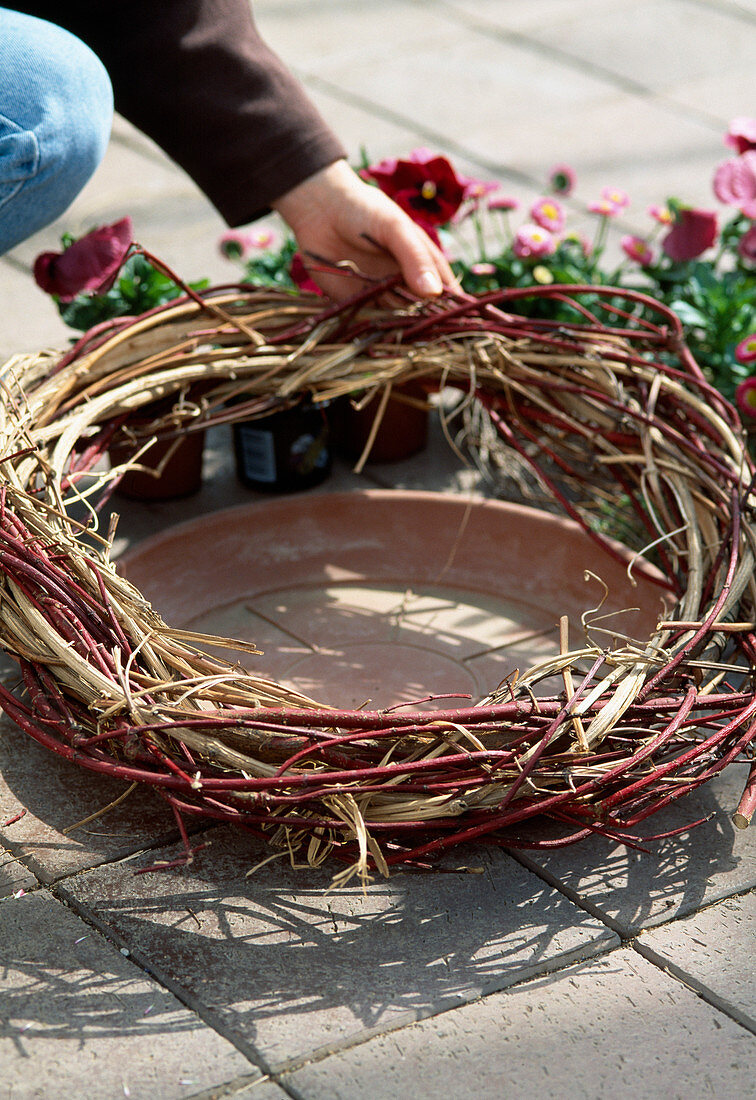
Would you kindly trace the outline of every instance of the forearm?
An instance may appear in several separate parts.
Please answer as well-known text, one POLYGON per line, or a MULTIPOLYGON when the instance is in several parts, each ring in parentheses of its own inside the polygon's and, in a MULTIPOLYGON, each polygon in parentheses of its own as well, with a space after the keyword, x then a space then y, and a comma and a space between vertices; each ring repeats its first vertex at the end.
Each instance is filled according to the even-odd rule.
POLYGON ((89 44, 104 62, 113 83, 117 110, 147 135, 188 172, 231 225, 245 224, 265 212, 272 202, 344 154, 344 150, 289 71, 258 36, 247 0, 134 0, 128 5, 108 5, 99 0, 71 0, 64 4, 43 0, 10 5, 64 25, 89 44))

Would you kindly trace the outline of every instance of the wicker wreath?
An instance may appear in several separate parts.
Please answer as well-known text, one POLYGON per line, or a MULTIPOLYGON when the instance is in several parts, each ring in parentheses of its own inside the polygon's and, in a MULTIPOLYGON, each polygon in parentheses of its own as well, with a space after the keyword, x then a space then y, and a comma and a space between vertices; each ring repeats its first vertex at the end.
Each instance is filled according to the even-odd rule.
MULTIPOLYGON (((21 669, 16 688, 0 687, 0 701, 7 714, 35 740, 83 767, 155 788, 173 808, 191 859, 187 819, 237 823, 314 865, 330 853, 347 864, 341 879, 405 863, 426 864, 461 841, 483 841, 517 848, 565 845, 594 834, 636 844, 638 823, 738 760, 754 759, 756 692, 750 667, 756 657, 753 466, 735 410, 708 384, 687 350, 677 317, 644 295, 609 288, 547 287, 420 302, 382 284, 337 307, 311 296, 235 287, 188 295, 149 314, 94 329, 65 355, 16 356, 5 366, 0 397, 3 472, 0 508, 0 641, 21 669), (508 448, 530 467, 561 508, 612 555, 617 547, 595 522, 596 499, 620 501, 642 537, 634 568, 654 575, 671 599, 653 635, 606 649, 597 635, 493 689, 474 705, 448 710, 339 711, 205 652, 210 642, 169 626, 109 560, 113 533, 98 530, 97 515, 125 470, 99 462, 113 439, 130 438, 136 462, 155 438, 175 439, 218 422, 263 415, 307 396, 316 403, 348 395, 380 395, 378 418, 394 386, 421 377, 428 386, 460 388, 508 448), (539 304, 555 295, 575 320, 539 320, 539 304), (565 691, 539 696, 539 683, 558 670, 565 691), (129 429, 137 409, 149 426, 129 429)), ((733 820, 746 827, 756 804, 756 763, 733 820)))

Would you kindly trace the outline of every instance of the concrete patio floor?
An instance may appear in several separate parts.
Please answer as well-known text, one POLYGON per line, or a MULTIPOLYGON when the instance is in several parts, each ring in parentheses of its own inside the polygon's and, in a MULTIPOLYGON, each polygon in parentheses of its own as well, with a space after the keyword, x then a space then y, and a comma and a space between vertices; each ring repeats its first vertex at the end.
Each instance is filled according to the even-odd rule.
MULTIPOLYGON (((740 764, 653 819, 653 832, 666 832, 703 818, 703 824, 637 851, 596 838, 567 849, 525 854, 470 847, 454 854, 437 874, 399 872, 385 880, 328 891, 332 870, 294 871, 279 859, 246 876, 269 853, 256 840, 226 827, 211 827, 192 866, 158 874, 134 873, 182 851, 171 813, 151 792, 138 790, 91 824, 66 830, 120 797, 123 784, 91 775, 50 755, 3 718, 0 727, 0 1098, 243 1098, 247 1100, 375 1100, 525 1096, 643 1098, 756 1095, 756 828, 739 832, 730 819, 746 777, 740 764)), ((449 155, 460 170, 497 179, 525 205, 539 195, 549 167, 567 161, 579 177, 573 217, 607 184, 626 188, 633 202, 617 232, 647 229, 646 205, 673 196, 714 209, 711 173, 728 154, 721 140, 731 117, 756 114, 756 0, 369 0, 260 0, 254 5, 261 31, 296 71, 355 158, 364 144, 374 160, 425 145, 449 155)), ((66 346, 70 335, 29 275, 32 258, 61 237, 131 214, 139 241, 187 277, 229 282, 235 271, 215 250, 223 223, 195 187, 144 138, 119 119, 105 163, 64 219, 0 260, 0 362, 18 352, 66 346)), ((259 499, 236 480, 229 435, 217 428, 210 436, 203 489, 187 501, 123 506, 119 550, 184 519, 259 499)), ((421 488, 476 496, 488 491, 474 471, 464 470, 434 429, 428 450, 406 463, 369 467, 360 477, 340 463, 320 492, 376 487, 421 488)))

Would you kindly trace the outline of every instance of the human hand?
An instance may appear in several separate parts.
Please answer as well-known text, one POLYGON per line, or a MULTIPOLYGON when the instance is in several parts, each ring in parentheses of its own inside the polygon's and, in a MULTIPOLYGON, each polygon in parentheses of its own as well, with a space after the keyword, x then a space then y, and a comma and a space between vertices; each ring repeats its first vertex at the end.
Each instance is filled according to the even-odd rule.
POLYGON ((364 284, 355 274, 378 280, 400 271, 409 289, 421 297, 439 295, 445 286, 456 286, 456 280, 447 259, 426 233, 384 193, 361 180, 344 160, 333 163, 297 186, 272 204, 292 230, 312 277, 326 294, 338 301, 352 297, 364 284), (318 259, 344 264, 344 274, 318 270, 318 259))

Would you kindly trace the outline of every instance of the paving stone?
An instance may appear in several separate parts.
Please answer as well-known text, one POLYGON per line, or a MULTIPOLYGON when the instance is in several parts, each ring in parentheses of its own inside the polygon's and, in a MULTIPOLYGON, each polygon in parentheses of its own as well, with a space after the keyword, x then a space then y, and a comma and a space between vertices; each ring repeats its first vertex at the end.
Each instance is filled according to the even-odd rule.
MULTIPOLYGON (((383 6, 387 24, 398 29, 390 39, 369 33, 375 16, 369 5, 314 4, 305 20, 308 33, 294 32, 294 21, 274 8, 260 20, 264 31, 286 60, 298 67, 309 87, 319 81, 335 95, 358 97, 377 112, 390 110, 396 119, 410 119, 425 130, 426 143, 463 154, 504 177, 543 181, 554 160, 568 160, 577 170, 585 203, 596 196, 591 191, 609 183, 627 188, 635 200, 629 217, 636 229, 650 229, 643 217, 646 205, 676 194, 690 202, 711 201, 710 176, 722 149, 719 133, 730 119, 730 107, 724 107, 715 121, 644 94, 631 94, 622 78, 591 68, 580 55, 546 54, 535 30, 529 38, 507 37, 505 25, 516 5, 472 5, 488 15, 478 21, 461 19, 452 4, 432 12, 424 5, 408 10, 402 3, 383 6), (438 88, 453 88, 451 95, 438 96, 438 88), (495 103, 507 104, 507 110, 491 110, 495 103), (340 33, 332 34, 337 19, 340 33)), ((560 5, 560 17, 533 17, 540 34, 559 38, 561 22, 574 23, 590 36, 597 14, 605 35, 622 35, 629 48, 648 48, 648 37, 634 36, 631 26, 615 27, 615 8, 584 12, 585 5, 560 5)), ((749 53, 741 37, 734 56, 749 66, 749 53)), ((629 25, 636 5, 624 5, 624 18, 629 25)), ((707 116, 715 114, 716 103, 708 103, 707 116)))
POLYGON ((607 8, 593 7, 588 18, 580 5, 563 4, 561 16, 530 23, 528 33, 534 40, 571 57, 588 68, 610 73, 618 87, 626 81, 663 94, 679 80, 704 76, 713 70, 744 62, 743 37, 749 30, 735 12, 710 7, 693 19, 688 0, 622 0, 607 8), (675 41, 675 50, 668 49, 670 41, 675 41), (621 39, 622 50, 616 49, 621 39))
MULTIPOLYGON (((749 72, 741 71, 739 80, 733 80, 730 72, 727 69, 716 71, 705 77, 689 81, 684 79, 668 92, 671 98, 702 114, 707 111, 712 103, 717 104, 717 112, 720 118, 724 117, 727 122, 743 114, 743 103, 753 103, 756 96, 753 69, 749 72)), ((720 151, 720 159, 724 159, 734 152, 724 147, 720 151)), ((754 29, 745 30, 744 38, 753 37, 754 29)))
POLYGON ((671 966, 676 974, 745 1026, 756 1032, 756 989, 753 982, 754 966, 754 945, 756 941, 756 891, 743 896, 728 898, 685 919, 640 935, 636 943, 641 952, 653 952, 654 961, 671 966))
POLYGON ((643 928, 688 915, 704 906, 731 895, 741 893, 756 885, 756 829, 738 830, 730 820, 748 775, 744 766, 733 764, 707 785, 644 822, 644 835, 664 832, 713 814, 712 819, 679 836, 647 843, 648 852, 632 850, 597 838, 546 853, 522 854, 524 862, 561 885, 607 919, 626 937, 643 928))
MULTIPOLYGON (((621 232, 649 233, 654 227, 646 213, 647 206, 675 196, 690 204, 716 207, 711 190, 712 171, 725 154, 721 139, 728 122, 750 98, 739 89, 756 87, 746 32, 737 35, 737 22, 724 13, 698 12, 692 33, 697 42, 718 41, 721 22, 736 39, 718 47, 728 51, 728 70, 742 68, 740 81, 722 79, 722 67, 703 57, 711 76, 701 75, 674 88, 666 98, 628 88, 624 72, 611 76, 635 50, 651 56, 650 71, 668 71, 654 51, 666 50, 666 36, 639 33, 635 25, 636 3, 611 6, 563 2, 534 7, 475 2, 468 4, 423 5, 408 13, 404 4, 384 6, 387 23, 399 27, 401 47, 368 33, 373 15, 369 5, 325 2, 295 13, 280 4, 266 5, 260 21, 266 35, 299 71, 309 88, 328 90, 335 100, 358 97, 366 112, 387 112, 409 127, 408 115, 422 130, 425 143, 457 160, 466 156, 482 175, 502 179, 527 208, 546 183, 546 174, 554 161, 569 161, 578 173, 578 194, 569 202, 571 230, 592 236, 597 223, 583 216, 584 207, 608 184, 625 188, 633 200, 622 220, 621 232), (601 41, 595 52, 604 54, 604 71, 591 67, 575 45, 575 55, 558 51, 563 25, 583 33, 589 51, 595 25, 603 38, 615 42, 612 51, 601 41), (707 87, 700 110, 692 100, 703 83, 707 87), (437 96, 438 87, 453 88, 453 95, 437 96), (491 103, 507 103, 507 111, 490 110, 491 103), (418 67, 424 76, 420 85, 413 74, 418 67), (413 63, 407 64, 404 51, 412 51, 413 63), (331 33, 337 19, 340 34, 331 33), (318 51, 310 47, 322 38, 318 51)), ((651 22, 659 15, 653 2, 641 6, 651 22)), ((362 138, 373 160, 384 154, 362 138)), ((401 145, 387 151, 395 156, 410 149, 401 145)), ((338 113, 328 116, 338 128, 338 113)), ((682 45, 676 57, 687 57, 682 45)))
POLYGON ((3 307, 3 321, 0 330, 0 366, 4 365, 13 355, 34 353, 47 349, 59 349, 67 346, 71 331, 62 322, 52 302, 34 283, 29 268, 24 264, 6 257, 0 259, 0 297, 3 307))
POLYGON ((259 1077, 248 1084, 243 1081, 230 1081, 192 1096, 191 1100, 237 1100, 291 1100, 291 1094, 283 1089, 272 1079, 259 1077))
POLYGON ((306 1100, 389 1100, 411 1094, 414 1100, 432 1100, 441 1095, 461 1100, 498 1100, 503 1096, 557 1096, 562 1100, 649 1100, 752 1094, 755 1038, 682 985, 626 948, 583 964, 380 1037, 284 1076, 283 1083, 306 1100))
POLYGON ((704 76, 741 54, 742 39, 748 28, 733 10, 716 9, 712 4, 704 11, 697 9, 697 18, 690 18, 690 4, 685 0, 621 0, 612 4, 611 12, 599 3, 573 3, 562 1, 519 13, 515 4, 474 3, 460 6, 468 11, 472 26, 494 26, 503 35, 513 31, 553 52, 555 57, 567 57, 587 68, 603 74, 619 88, 635 85, 660 93, 666 91, 679 77, 704 76), (672 52, 668 49, 672 36, 676 47, 672 52), (623 50, 616 50, 621 41, 623 50))
MULTIPOLYGON (((573 227, 593 232, 581 209, 605 183, 626 188, 634 201, 615 233, 649 229, 644 206, 670 196, 713 209, 713 167, 729 154, 721 139, 729 118, 749 112, 756 96, 753 43, 756 0, 617 0, 542 0, 537 4, 502 4, 500 0, 385 0, 377 18, 375 0, 256 0, 255 11, 262 30, 299 76, 356 161, 363 144, 373 160, 427 145, 449 154, 460 172, 501 180, 527 211, 553 162, 569 161, 578 173, 578 192, 569 202, 573 227)), ((284 875, 276 862, 245 882, 243 872, 263 851, 238 837, 200 854, 191 871, 132 878, 129 863, 98 868, 70 883, 97 919, 135 936, 140 950, 240 1036, 279 1059, 347 1044, 470 996, 611 946, 600 926, 542 883, 493 856, 485 889, 477 876, 398 877, 368 890, 325 895, 328 877, 284 875)), ((548 1090, 561 1096, 669 1097, 753 1092, 753 1041, 734 1023, 637 955, 617 951, 576 969, 497 993, 302 1069, 282 1082, 303 1100, 434 1094, 492 1096, 548 1090)), ((18 906, 32 902, 43 916, 23 928, 37 953, 22 974, 3 970, 0 1004, 5 1011, 6 989, 44 971, 42 1022, 5 1040, 2 1078, 16 1096, 87 1096, 78 1074, 83 1067, 102 1095, 130 1095, 211 1097, 229 1090, 250 1100, 273 1100, 285 1094, 272 1080, 248 1084, 249 1063, 210 1053, 208 1074, 187 1073, 175 1040, 208 1034, 176 1001, 156 1001, 148 978, 129 986, 132 964, 104 945, 108 962, 66 954, 80 926, 70 912, 39 890, 31 868, 45 881, 116 858, 154 840, 174 822, 149 792, 135 793, 110 814, 65 838, 61 829, 124 790, 55 758, 20 734, 0 727, 0 824, 27 806, 27 816, 0 832, 0 925, 10 927, 18 906), (19 1077, 7 1079, 5 1050, 19 1052, 19 1077), (122 1065, 139 1066, 138 1079, 118 1077, 122 1065), (60 990, 67 980, 75 987, 62 1012, 60 990), (61 974, 43 969, 52 957, 62 959, 61 974), (85 1024, 85 1054, 76 1044, 85 1024)), ((749 973, 753 915, 751 896, 735 897, 755 882, 754 831, 736 832, 729 819, 745 779, 738 766, 648 826, 667 829, 715 809, 714 820, 643 855, 594 841, 531 863, 630 935, 646 927, 638 943, 734 1015, 754 1016, 752 994, 740 977, 749 973)), ((223 222, 189 179, 143 136, 117 118, 112 144, 98 173, 67 214, 0 262, 0 363, 14 352, 66 346, 70 334, 29 274, 35 254, 58 245, 61 231, 79 232, 130 213, 142 241, 187 277, 227 281, 237 273, 214 249, 223 222)), ((117 549, 198 512, 251 499, 235 482, 229 437, 216 436, 205 454, 209 480, 195 499, 162 505, 118 504, 124 517, 117 549)), ((370 483, 476 492, 477 476, 429 452, 403 467, 368 466, 370 483)), ((2 966, 21 932, 0 933, 2 966)))
POLYGON ((0 900, 17 895, 19 891, 26 891, 36 888, 39 884, 35 876, 7 849, 0 847, 0 900))
POLYGON ((2 715, 0 719, 0 825, 25 810, 19 821, 0 829, 0 838, 12 857, 17 858, 43 882, 49 883, 60 877, 111 859, 116 859, 177 835, 173 814, 154 792, 144 787, 137 788, 120 804, 106 814, 66 835, 65 830, 109 805, 126 791, 128 784, 87 770, 63 759, 41 746, 2 715))
POLYGON ((308 95, 327 122, 337 134, 352 164, 356 166, 361 163, 364 148, 374 160, 425 144, 423 129, 410 120, 394 120, 383 112, 380 107, 365 103, 360 99, 346 96, 303 71, 292 65, 292 70, 302 82, 308 95))
POLYGON ((606 79, 626 91, 628 84, 640 84, 664 93, 669 105, 684 104, 710 116, 718 112, 723 122, 722 107, 728 90, 740 89, 741 97, 734 110, 740 114, 743 103, 753 101, 753 69, 748 66, 745 45, 752 31, 755 11, 753 1, 692 6, 685 0, 624 0, 608 9, 602 0, 543 0, 537 5, 500 4, 495 0, 456 0, 443 6, 450 19, 461 19, 466 26, 484 33, 519 36, 522 44, 537 43, 604 71, 606 79), (680 89, 699 89, 714 73, 727 74, 718 82, 722 94, 691 101, 680 89), (668 45, 673 38, 675 44, 674 57, 670 59, 668 45))
POLYGON ((539 0, 539 5, 515 4, 502 4, 495 0, 454 0, 444 5, 450 17, 466 21, 470 26, 494 28, 506 33, 528 34, 544 26, 550 27, 569 16, 574 16, 589 22, 605 11, 603 0, 539 0))
POLYGON ((2 963, 2 996, 0 1000, 0 1059, 4 1094, 15 1099, 54 1097, 99 1100, 104 1097, 130 1096, 132 1100, 191 1096, 214 1083, 255 1071, 233 1045, 215 1032, 58 901, 44 891, 0 904, 0 959, 2 963))
MULTIPOLYGON (((358 884, 328 890, 334 868, 293 871, 278 858, 245 879, 245 871, 272 852, 241 833, 219 828, 204 836, 213 844, 198 855, 193 865, 178 872, 133 877, 132 871, 148 862, 144 859, 131 860, 67 880, 64 895, 89 918, 116 932, 151 970, 192 1005, 205 1005, 223 1020, 224 1031, 252 1043, 270 1066, 433 1013, 616 944, 615 936, 500 852, 471 850, 446 865, 451 868, 474 865, 484 873, 396 874, 362 889, 358 884)), ((160 855, 168 859, 178 854, 170 848, 160 855)))

